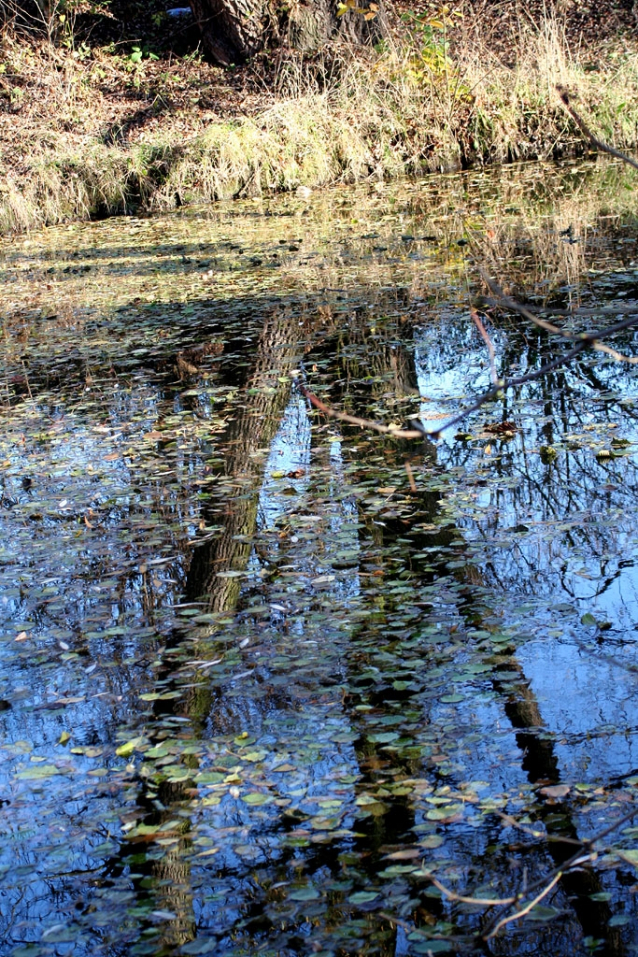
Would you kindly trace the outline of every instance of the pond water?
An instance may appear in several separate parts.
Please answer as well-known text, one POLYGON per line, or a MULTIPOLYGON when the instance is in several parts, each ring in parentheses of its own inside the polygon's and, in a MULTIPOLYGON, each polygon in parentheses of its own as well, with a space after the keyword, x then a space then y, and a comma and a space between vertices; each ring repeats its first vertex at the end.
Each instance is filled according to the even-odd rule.
MULTIPOLYGON (((638 952, 638 570, 638 375, 635 367, 591 350, 489 403, 447 429, 444 424, 491 386, 489 354, 469 312, 486 291, 479 266, 520 298, 544 308, 592 310, 592 317, 569 319, 576 329, 613 323, 638 300, 638 236, 633 175, 611 162, 538 165, 184 210, 168 216, 59 227, 2 246, 3 357, 0 377, 0 955, 398 955, 450 953, 621 955, 638 952), (316 413, 293 383, 300 370, 306 387, 334 409, 392 425, 418 419, 441 436, 411 442, 381 435, 316 413)), ((489 307, 482 313, 500 375, 525 375, 561 356, 567 347, 520 318, 489 307)), ((636 330, 629 329, 610 344, 630 355, 638 355, 636 330)))

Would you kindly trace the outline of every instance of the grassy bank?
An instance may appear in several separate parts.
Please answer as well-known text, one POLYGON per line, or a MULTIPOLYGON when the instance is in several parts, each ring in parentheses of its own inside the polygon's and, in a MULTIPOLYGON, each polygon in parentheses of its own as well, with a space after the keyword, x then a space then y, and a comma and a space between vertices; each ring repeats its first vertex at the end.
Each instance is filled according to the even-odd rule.
POLYGON ((573 154, 586 148, 582 137, 558 103, 554 87, 560 82, 572 92, 595 134, 619 147, 632 150, 638 139, 638 44, 629 34, 591 49, 569 41, 563 23, 552 17, 514 20, 505 48, 496 51, 490 30, 467 9, 463 15, 404 21, 381 50, 357 56, 349 49, 334 50, 329 61, 305 64, 291 56, 262 80, 263 93, 242 94, 233 78, 193 57, 169 61, 82 45, 63 48, 16 38, 6 26, 0 48, 0 89, 5 107, 0 134, 3 162, 0 177, 0 232, 4 235, 54 223, 130 211, 168 209, 187 202, 256 195, 466 166, 573 154), (219 109, 219 90, 229 92, 227 109, 219 109))

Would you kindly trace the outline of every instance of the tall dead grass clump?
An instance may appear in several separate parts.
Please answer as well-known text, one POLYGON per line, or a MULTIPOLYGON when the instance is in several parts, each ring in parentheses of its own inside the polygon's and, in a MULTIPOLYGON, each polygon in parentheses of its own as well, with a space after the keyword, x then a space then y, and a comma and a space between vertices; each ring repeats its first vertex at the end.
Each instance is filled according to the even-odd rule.
POLYGON ((195 197, 209 200, 361 181, 366 178, 394 178, 400 175, 459 165, 458 148, 444 112, 438 108, 434 87, 416 81, 407 68, 404 54, 392 49, 370 57, 354 57, 343 49, 339 69, 323 75, 321 85, 300 70, 294 80, 288 72, 285 78, 286 96, 258 116, 213 124, 205 134, 187 145, 153 200, 155 206, 171 205, 177 195, 183 200, 195 197))
POLYGON ((46 152, 35 158, 29 169, 21 171, 19 175, 7 175, 0 187, 0 235, 21 232, 63 222, 126 213, 146 203, 154 189, 153 178, 144 162, 140 162, 139 153, 131 155, 122 150, 111 150, 100 144, 89 144, 83 152, 46 152))
POLYGON ((602 138, 624 149, 636 146, 638 127, 638 49, 629 50, 627 45, 603 46, 595 52, 569 42, 564 22, 550 10, 538 21, 531 20, 522 6, 517 35, 512 38, 510 60, 494 50, 495 40, 481 30, 479 24, 469 22, 455 45, 454 60, 463 70, 464 83, 471 97, 465 134, 460 131, 459 140, 467 161, 497 162, 558 157, 585 151, 589 147, 559 106, 556 94, 557 83, 571 90, 585 106, 593 129, 602 138))

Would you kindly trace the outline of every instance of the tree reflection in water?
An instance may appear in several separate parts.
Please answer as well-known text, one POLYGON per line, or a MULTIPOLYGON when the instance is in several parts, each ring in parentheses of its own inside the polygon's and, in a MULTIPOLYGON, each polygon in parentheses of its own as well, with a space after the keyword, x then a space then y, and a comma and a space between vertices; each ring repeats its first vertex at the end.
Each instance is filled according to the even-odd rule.
MULTIPOLYGON (((574 844, 622 817, 635 789, 634 626, 635 385, 632 370, 586 355, 475 414, 461 436, 409 445, 322 420, 291 388, 291 374, 302 358, 313 390, 336 409, 399 424, 417 416, 437 424, 490 382, 484 345, 467 320, 465 256, 453 243, 458 217, 451 217, 437 253, 442 278, 379 282, 376 292, 340 278, 330 290, 200 306, 196 339, 171 352, 161 336, 194 336, 186 305, 156 320, 157 341, 140 357, 106 355, 99 394, 81 399, 87 356, 56 357, 46 373, 46 350, 31 359, 29 393, 12 393, 11 456, 38 481, 3 490, 3 535, 17 537, 26 555, 3 564, 3 601, 19 629, 3 631, 3 726, 11 745, 1 786, 8 829, 2 907, 4 953, 195 954, 402 954, 472 950, 491 926, 484 909, 440 894, 429 874, 458 896, 507 897, 549 877, 573 852, 574 844), (108 498, 86 452, 98 434, 113 487, 108 498), (507 440, 484 429, 498 421, 515 421, 519 431, 507 440), (29 526, 41 535, 25 549, 29 526), (128 444, 106 447, 121 432, 128 444), (69 728, 75 751, 63 750, 69 728)), ((606 856, 564 876, 531 917, 511 924, 483 948, 494 953, 631 953, 636 922, 631 865, 606 856)), ((584 279, 592 254, 630 261, 629 243, 600 247, 593 217, 582 243, 562 251, 553 228, 491 237, 515 289, 529 283, 530 263, 541 260, 559 299, 636 295, 626 276, 584 279)), ((502 370, 524 374, 555 359, 559 346, 516 320, 492 315, 490 329, 502 370)), ((386 255, 402 265, 423 248, 408 232, 386 255)), ((401 214, 424 224, 415 191, 401 214)), ((632 828, 605 840, 631 851, 632 828)), ((349 270, 355 254, 342 249, 340 269, 349 270)))

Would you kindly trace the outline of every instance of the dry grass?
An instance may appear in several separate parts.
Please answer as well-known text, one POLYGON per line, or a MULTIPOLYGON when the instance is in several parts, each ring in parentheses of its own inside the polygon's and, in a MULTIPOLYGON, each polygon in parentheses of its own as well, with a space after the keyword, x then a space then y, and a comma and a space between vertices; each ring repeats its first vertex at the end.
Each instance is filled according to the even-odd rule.
MULTIPOLYGON (((314 64, 312 77, 302 62, 289 60, 276 76, 276 96, 264 97, 260 110, 226 119, 211 111, 203 120, 202 107, 163 113, 156 97, 147 109, 152 121, 145 139, 104 135, 105 119, 117 130, 117 91, 125 84, 129 90, 128 109, 144 88, 143 70, 133 74, 125 62, 98 52, 84 59, 45 47, 25 47, 4 36, 1 53, 0 93, 14 105, 13 111, 0 116, 0 140, 6 172, 0 178, 0 231, 4 234, 67 220, 128 211, 133 208, 166 209, 183 202, 251 195, 374 178, 380 179, 464 165, 569 155, 583 148, 582 138, 558 104, 554 89, 558 82, 575 92, 594 132, 621 148, 634 148, 638 136, 638 49, 609 48, 592 70, 585 50, 570 50, 560 22, 548 17, 535 24, 524 18, 511 42, 511 62, 500 61, 479 22, 469 17, 456 23, 451 53, 442 53, 447 31, 402 33, 378 53, 353 58, 351 50, 336 51, 329 64, 314 64), (19 143, 10 135, 17 102, 28 99, 33 103, 19 143)), ((162 76, 168 96, 176 74, 162 76)))

